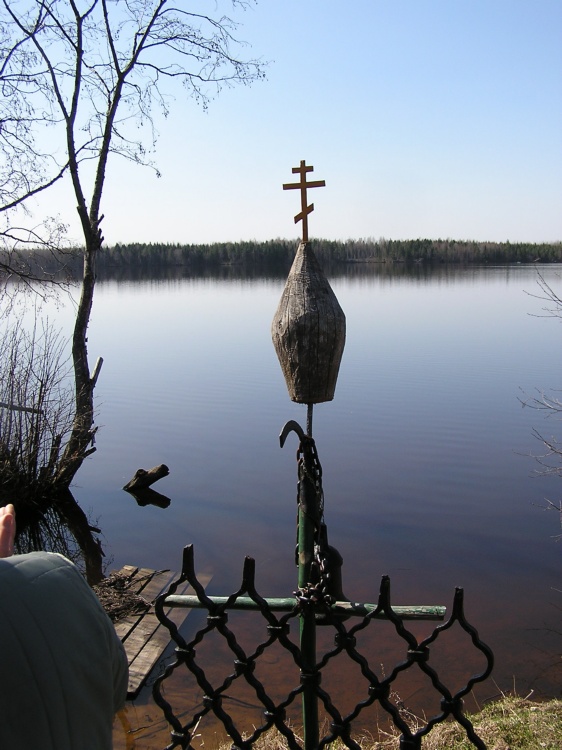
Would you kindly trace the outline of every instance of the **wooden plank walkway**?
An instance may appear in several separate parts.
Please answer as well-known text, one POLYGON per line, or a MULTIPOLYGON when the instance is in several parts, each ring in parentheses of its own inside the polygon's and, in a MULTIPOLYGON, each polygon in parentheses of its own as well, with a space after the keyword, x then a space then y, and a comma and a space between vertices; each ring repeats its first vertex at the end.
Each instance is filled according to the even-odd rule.
MULTIPOLYGON (((115 629, 125 648, 129 666, 129 679, 127 699, 136 697, 156 663, 170 642, 170 632, 158 621, 153 606, 156 599, 173 581, 179 579, 179 573, 168 571, 158 571, 126 565, 118 573, 130 579, 128 590, 142 597, 151 605, 147 611, 130 615, 115 623, 115 629)), ((181 608, 169 608, 164 611, 179 628, 192 610, 181 608)), ((205 588, 213 576, 207 574, 198 574, 198 579, 205 588)), ((176 594, 181 595, 187 592, 190 587, 186 582, 176 590, 176 594)))

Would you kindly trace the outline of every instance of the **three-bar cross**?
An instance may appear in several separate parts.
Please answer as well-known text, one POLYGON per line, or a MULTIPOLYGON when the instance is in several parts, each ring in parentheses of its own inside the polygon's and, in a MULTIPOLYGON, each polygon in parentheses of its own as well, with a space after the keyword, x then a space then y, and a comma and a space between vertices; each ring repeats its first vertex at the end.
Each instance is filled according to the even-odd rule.
POLYGON ((326 182, 322 180, 306 182, 306 173, 314 170, 314 166, 307 166, 305 160, 301 160, 299 167, 292 168, 292 174, 300 174, 300 182, 296 183, 283 184, 283 190, 294 189, 301 189, 301 212, 294 217, 295 224, 302 219, 302 238, 303 242, 308 242, 308 216, 314 209, 314 204, 307 205, 307 196, 306 192, 307 188, 324 187, 326 182))

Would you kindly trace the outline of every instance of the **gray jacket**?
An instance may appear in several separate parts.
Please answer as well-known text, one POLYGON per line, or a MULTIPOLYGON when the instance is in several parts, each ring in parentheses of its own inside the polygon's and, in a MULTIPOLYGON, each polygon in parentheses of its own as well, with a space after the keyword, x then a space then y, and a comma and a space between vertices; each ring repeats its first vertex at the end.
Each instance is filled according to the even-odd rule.
POLYGON ((112 725, 115 712, 124 704, 127 690, 127 658, 113 626, 95 595, 75 566, 61 555, 42 552, 0 558, 0 750, 109 750, 112 746, 112 725))

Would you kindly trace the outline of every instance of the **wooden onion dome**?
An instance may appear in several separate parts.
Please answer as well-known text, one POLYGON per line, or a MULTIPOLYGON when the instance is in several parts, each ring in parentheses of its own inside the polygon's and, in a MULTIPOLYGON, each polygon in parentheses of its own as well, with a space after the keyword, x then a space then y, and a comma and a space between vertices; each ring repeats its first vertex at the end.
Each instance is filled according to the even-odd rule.
POLYGON ((292 168, 292 172, 299 175, 299 181, 283 185, 283 190, 300 190, 301 210, 294 218, 295 222, 302 222, 302 237, 280 301, 272 323, 272 339, 286 382, 290 397, 294 402, 309 404, 308 430, 311 434, 313 404, 333 400, 338 373, 345 342, 345 316, 308 242, 308 216, 314 209, 314 204, 308 204, 307 189, 325 187, 325 180, 307 181, 307 174, 315 169, 302 160, 299 166, 292 168))
POLYGON ((304 241, 300 243, 272 324, 272 339, 283 372, 290 397, 295 402, 307 404, 319 403, 333 400, 342 355, 345 343, 345 316, 331 287, 324 274, 309 243, 304 241))

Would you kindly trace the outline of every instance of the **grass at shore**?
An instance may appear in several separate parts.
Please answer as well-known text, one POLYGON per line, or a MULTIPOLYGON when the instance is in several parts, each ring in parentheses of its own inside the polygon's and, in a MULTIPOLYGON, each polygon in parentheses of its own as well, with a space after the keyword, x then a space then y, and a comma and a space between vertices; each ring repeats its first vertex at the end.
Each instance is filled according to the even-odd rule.
MULTIPOLYGON (((477 734, 484 742, 489 750, 560 750, 562 746, 562 700, 552 700, 545 702, 534 702, 517 697, 506 696, 489 704, 476 714, 469 716, 477 734)), ((423 743, 424 750, 471 750, 475 747, 467 738, 464 729, 456 724, 446 723, 435 727, 423 743)), ((380 744, 376 750, 389 750, 397 744, 380 744)))
MULTIPOLYGON (((553 700, 542 702, 537 702, 505 695, 500 699, 492 702, 475 714, 469 716, 477 734, 483 741, 489 750, 560 750, 562 746, 562 700, 553 700)), ((463 728, 456 724, 447 722, 436 726, 422 742, 422 750, 474 750, 474 745, 469 741, 463 728)), ((396 731, 376 741, 368 736, 359 739, 354 738, 364 750, 399 750, 399 735, 396 731)), ((270 732, 253 746, 258 750, 281 750, 286 747, 283 738, 270 732)), ((339 741, 328 747, 338 750, 344 747, 339 741)), ((227 750, 226 744, 222 750, 227 750)))

